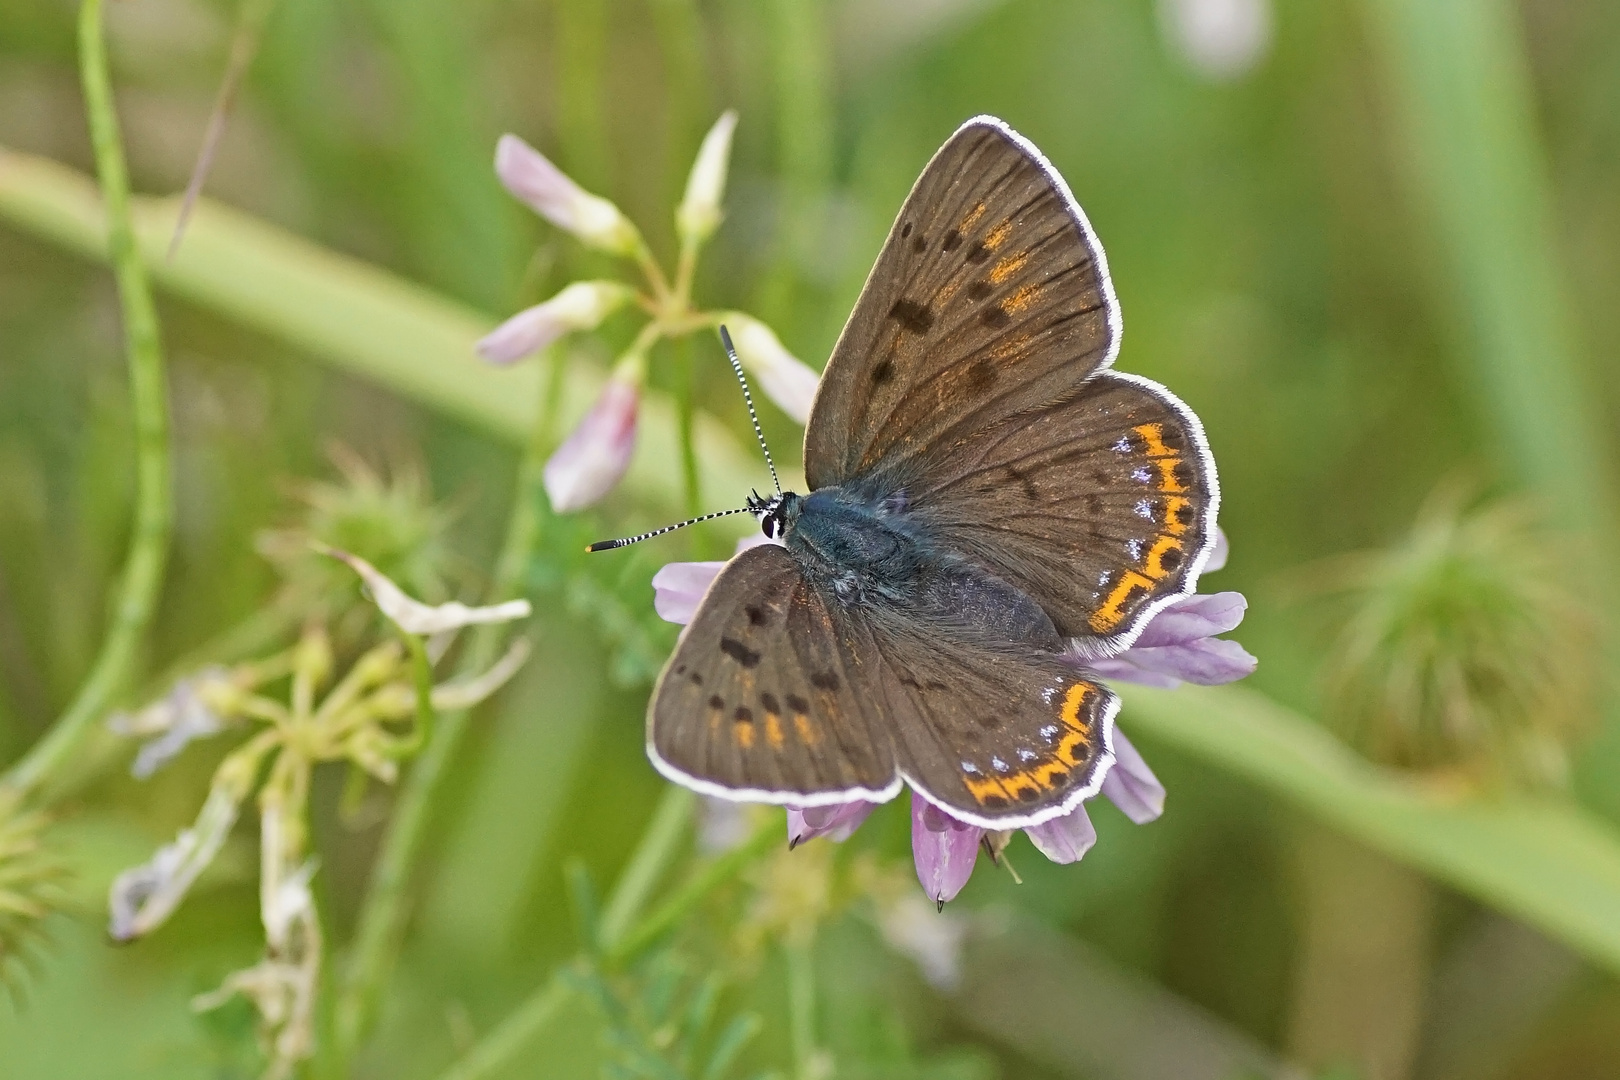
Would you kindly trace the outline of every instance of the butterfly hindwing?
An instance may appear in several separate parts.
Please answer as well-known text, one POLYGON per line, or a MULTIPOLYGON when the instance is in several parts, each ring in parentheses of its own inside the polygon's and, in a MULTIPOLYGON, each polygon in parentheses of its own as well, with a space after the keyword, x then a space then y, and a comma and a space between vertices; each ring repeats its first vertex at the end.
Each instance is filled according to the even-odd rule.
POLYGON ((939 449, 907 491, 908 515, 939 543, 972 559, 1035 599, 1053 620, 1060 634, 1099 654, 1117 650, 1167 599, 1189 593, 1213 543, 1218 491, 1213 465, 1199 421, 1165 389, 1145 379, 1108 371, 1097 373, 1069 400, 1004 420, 972 441, 939 449))
POLYGON ((963 125, 930 161, 901 210, 824 373, 807 429, 804 466, 812 490, 882 473, 905 477, 909 465, 931 448, 971 436, 1005 417, 1067 396, 1092 372, 1110 364, 1119 338, 1119 316, 1101 248, 1063 182, 1033 147, 993 118, 980 118, 963 125))
POLYGON ((1112 760, 1111 724, 1119 699, 1090 675, 1054 653, 994 647, 938 632, 927 632, 915 624, 874 611, 872 633, 884 663, 882 675, 897 765, 909 783, 958 818, 990 829, 1025 827, 1057 816, 1096 792, 1112 760))
POLYGON ((710 793, 806 806, 864 797, 879 801, 892 797, 899 785, 871 670, 878 660, 866 624, 833 607, 802 576, 792 557, 779 545, 763 545, 744 551, 729 562, 710 587, 654 689, 648 716, 648 746, 653 762, 671 779, 710 793))

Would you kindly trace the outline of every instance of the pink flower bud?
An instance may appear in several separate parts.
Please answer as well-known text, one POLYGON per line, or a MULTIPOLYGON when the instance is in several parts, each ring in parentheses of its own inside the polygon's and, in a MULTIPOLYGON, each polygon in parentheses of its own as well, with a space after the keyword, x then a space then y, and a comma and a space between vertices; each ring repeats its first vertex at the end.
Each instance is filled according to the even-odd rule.
POLYGON ((477 352, 486 360, 496 363, 509 363, 542 349, 567 333, 594 329, 610 314, 632 298, 635 293, 627 285, 609 281, 572 282, 550 299, 511 317, 477 343, 477 352))
POLYGON ((544 485, 554 510, 565 513, 585 508, 599 501, 619 482, 629 465, 635 445, 639 387, 635 382, 617 376, 610 380, 595 404, 546 464, 544 471, 544 485))
POLYGON ((507 189, 557 226, 573 234, 588 245, 620 255, 633 255, 641 244, 637 229, 611 201, 585 191, 540 153, 516 135, 502 135, 498 143, 495 164, 497 175, 507 189))
POLYGON ((983 830, 955 819, 913 792, 911 799, 913 854, 919 880, 927 896, 939 906, 953 899, 970 878, 977 856, 983 830))

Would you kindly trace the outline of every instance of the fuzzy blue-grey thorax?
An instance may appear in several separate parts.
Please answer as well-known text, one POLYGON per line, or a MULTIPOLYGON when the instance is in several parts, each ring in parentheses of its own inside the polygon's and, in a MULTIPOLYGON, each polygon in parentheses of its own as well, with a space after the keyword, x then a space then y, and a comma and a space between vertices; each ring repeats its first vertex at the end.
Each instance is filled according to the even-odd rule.
POLYGON ((934 542, 924 527, 907 515, 904 493, 874 498, 829 486, 804 496, 789 492, 763 502, 758 512, 765 535, 780 538, 810 581, 833 593, 845 606, 861 605, 875 612, 891 611, 921 618, 935 627, 984 641, 1059 650, 1063 646, 1051 619, 1029 596, 976 564, 934 542))

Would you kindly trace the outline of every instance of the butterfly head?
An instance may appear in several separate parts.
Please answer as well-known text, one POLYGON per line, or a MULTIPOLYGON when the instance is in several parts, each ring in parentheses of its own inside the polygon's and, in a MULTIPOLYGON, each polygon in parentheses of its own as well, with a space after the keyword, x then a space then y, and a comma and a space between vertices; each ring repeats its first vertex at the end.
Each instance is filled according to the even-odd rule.
POLYGON ((799 517, 801 497, 792 491, 764 497, 753 491, 747 501, 747 509, 759 521, 762 532, 767 538, 776 539, 781 537, 785 531, 799 517))

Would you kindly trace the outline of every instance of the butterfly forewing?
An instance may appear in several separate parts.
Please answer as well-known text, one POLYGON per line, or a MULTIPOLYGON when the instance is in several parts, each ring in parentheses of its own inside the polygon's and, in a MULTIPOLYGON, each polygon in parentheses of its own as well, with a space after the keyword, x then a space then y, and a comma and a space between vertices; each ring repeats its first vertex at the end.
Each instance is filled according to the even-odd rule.
POLYGON ((1033 148, 999 122, 984 117, 964 125, 931 160, 901 210, 824 373, 805 436, 806 473, 811 489, 881 476, 907 477, 908 467, 932 447, 967 438, 1007 416, 1068 396, 1090 373, 1108 364, 1118 343, 1118 313, 1100 247, 1062 182, 1033 148))
POLYGON ((1035 599, 1052 618, 1060 633, 1101 654, 1132 634, 1157 605, 1190 591, 1212 541, 1218 487, 1198 420, 1167 392, 1148 380, 1102 371, 1067 401, 1006 419, 974 440, 938 450, 908 492, 908 514, 937 542, 974 560, 1035 599))
POLYGON ((1118 699, 1091 676, 1055 654, 996 648, 941 633, 920 632, 920 627, 874 611, 873 633, 884 662, 883 676, 897 763, 910 784, 960 819, 989 828, 1023 827, 1059 815, 1096 792, 1111 761, 1111 725, 1118 699))
POLYGON ((892 796, 899 784, 871 669, 878 661, 866 624, 831 605, 804 580, 791 556, 779 545, 760 545, 731 559, 708 591, 654 690, 648 718, 648 745, 655 764, 673 779, 710 793, 810 806, 861 797, 882 801, 892 796))

